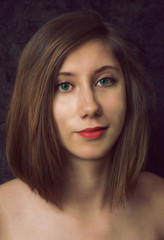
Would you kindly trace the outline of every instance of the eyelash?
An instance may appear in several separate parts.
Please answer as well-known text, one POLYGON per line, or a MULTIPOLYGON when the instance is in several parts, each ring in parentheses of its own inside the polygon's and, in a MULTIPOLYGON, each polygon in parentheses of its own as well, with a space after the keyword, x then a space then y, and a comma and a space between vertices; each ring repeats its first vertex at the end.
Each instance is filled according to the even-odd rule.
MULTIPOLYGON (((96 82, 95 86, 105 87, 109 87, 115 84, 117 81, 115 78, 111 77, 104 77, 102 78, 96 82), (108 80, 108 81, 107 85, 105 82, 104 85, 98 85, 99 82, 103 80, 108 80), (109 82, 110 80, 110 84, 109 82)), ((74 87, 71 83, 66 81, 67 82, 62 82, 57 85, 57 90, 61 91, 62 92, 67 92, 71 91, 74 87), (68 89, 62 90, 64 89, 59 88, 63 85, 61 84, 65 85, 64 84, 68 86, 68 89), (72 89, 69 89, 69 86, 72 86, 72 89)))
POLYGON ((96 86, 97 84, 98 83, 103 80, 109 80, 110 82, 111 83, 107 82, 109 83, 105 85, 100 85, 103 87, 108 87, 113 85, 117 82, 115 78, 109 77, 105 77, 101 78, 101 79, 97 81, 96 86))

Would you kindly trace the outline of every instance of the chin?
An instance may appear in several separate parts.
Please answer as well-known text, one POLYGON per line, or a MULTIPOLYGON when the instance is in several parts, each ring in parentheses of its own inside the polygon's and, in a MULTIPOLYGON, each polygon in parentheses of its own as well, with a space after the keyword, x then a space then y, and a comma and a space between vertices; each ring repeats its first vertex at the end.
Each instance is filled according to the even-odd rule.
POLYGON ((68 156, 71 158, 83 160, 100 160, 106 158, 104 159, 109 159, 110 157, 110 153, 109 149, 106 151, 99 151, 98 149, 94 150, 89 149, 91 150, 90 151, 84 150, 86 151, 78 151, 78 153, 76 153, 68 152, 68 156))

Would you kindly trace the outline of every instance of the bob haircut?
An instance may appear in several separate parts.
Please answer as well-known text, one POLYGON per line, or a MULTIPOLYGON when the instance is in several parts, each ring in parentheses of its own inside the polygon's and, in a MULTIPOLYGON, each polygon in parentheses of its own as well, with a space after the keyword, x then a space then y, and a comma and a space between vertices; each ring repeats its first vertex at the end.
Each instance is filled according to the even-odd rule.
POLYGON ((122 68, 125 80, 127 104, 127 109, 125 121, 123 129, 119 138, 113 147, 113 157, 108 174, 104 198, 111 208, 119 206, 123 206, 128 196, 132 193, 135 188, 138 177, 144 165, 147 153, 148 141, 147 102, 145 92, 146 86, 145 82, 146 78, 144 71, 136 59, 130 47, 114 28, 103 22, 96 13, 83 11, 64 14, 47 22, 32 38, 26 46, 21 56, 18 68, 16 80, 11 101, 6 124, 6 152, 9 165, 14 175, 23 181, 35 192, 47 201, 54 204, 59 208, 63 209, 63 204, 61 194, 63 187, 66 183, 64 181, 64 173, 66 170, 66 159, 64 158, 63 149, 60 143, 53 115, 53 101, 55 93, 56 80, 59 70, 67 55, 78 46, 89 40, 97 38, 107 42, 117 60, 122 68))

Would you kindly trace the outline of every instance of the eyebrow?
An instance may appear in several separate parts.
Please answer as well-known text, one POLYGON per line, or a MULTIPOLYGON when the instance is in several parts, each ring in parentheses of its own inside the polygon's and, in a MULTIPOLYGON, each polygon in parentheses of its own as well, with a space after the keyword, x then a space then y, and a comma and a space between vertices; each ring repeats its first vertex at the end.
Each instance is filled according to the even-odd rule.
MULTIPOLYGON (((101 73, 102 72, 106 70, 114 70, 118 72, 119 70, 117 67, 109 65, 104 65, 106 66, 103 66, 99 68, 96 70, 95 69, 95 74, 101 73)), ((70 72, 60 72, 59 71, 58 76, 62 75, 63 76, 74 76, 76 75, 70 72)))

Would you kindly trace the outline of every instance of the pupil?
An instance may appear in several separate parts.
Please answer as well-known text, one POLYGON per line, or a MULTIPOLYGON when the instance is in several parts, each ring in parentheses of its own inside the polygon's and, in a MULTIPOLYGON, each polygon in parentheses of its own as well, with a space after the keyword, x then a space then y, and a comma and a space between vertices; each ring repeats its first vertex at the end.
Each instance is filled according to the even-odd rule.
POLYGON ((62 89, 64 90, 68 90, 69 89, 69 85, 67 83, 63 83, 61 86, 62 89))
POLYGON ((101 82, 101 84, 105 85, 106 83, 107 85, 107 79, 102 79, 101 82))

